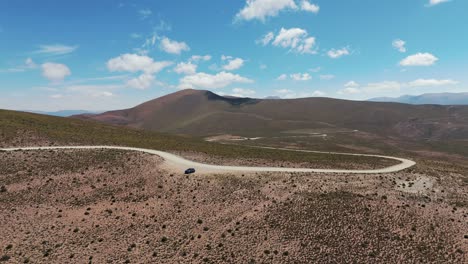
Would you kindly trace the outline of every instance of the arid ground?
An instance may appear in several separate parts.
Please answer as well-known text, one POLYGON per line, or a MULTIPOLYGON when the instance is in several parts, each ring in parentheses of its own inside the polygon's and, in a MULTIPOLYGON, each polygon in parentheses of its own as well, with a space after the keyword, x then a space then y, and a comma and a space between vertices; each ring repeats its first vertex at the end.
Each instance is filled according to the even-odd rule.
MULTIPOLYGON (((404 172, 385 175, 271 174, 186 175, 161 169, 162 159, 148 154, 110 150, 55 150, 51 151, 32 151, 0 152, 0 227, 0 261, 7 263, 328 263, 466 263, 468 256, 468 165, 420 159, 417 166, 404 172)), ((208 159, 204 154, 200 159, 208 159)))

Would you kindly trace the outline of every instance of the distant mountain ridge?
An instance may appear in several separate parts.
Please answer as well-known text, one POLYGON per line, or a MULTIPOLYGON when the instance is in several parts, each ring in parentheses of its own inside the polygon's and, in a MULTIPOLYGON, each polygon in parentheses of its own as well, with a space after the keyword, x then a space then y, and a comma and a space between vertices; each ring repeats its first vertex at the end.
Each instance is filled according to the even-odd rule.
POLYGON ((379 102, 393 102, 418 105, 425 104, 451 105, 468 105, 468 93, 426 93, 428 94, 416 95, 418 96, 406 95, 397 98, 389 97, 382 97, 369 99, 368 101, 379 102))
POLYGON ((90 114, 74 116, 75 118, 99 121, 105 123, 161 132, 202 136, 225 134, 248 136, 271 135, 294 130, 313 129, 332 129, 357 130, 381 136, 415 139, 468 139, 468 106, 412 105, 406 104, 343 100, 330 98, 270 99, 261 99, 224 97, 208 91, 198 90, 183 90, 144 103, 129 109, 113 111, 95 115, 90 114))
POLYGON ((77 110, 65 110, 55 111, 47 112, 49 111, 30 110, 24 110, 24 112, 27 112, 41 114, 53 116, 63 117, 67 117, 76 115, 85 114, 98 114, 103 112, 105 111, 97 111, 77 110))

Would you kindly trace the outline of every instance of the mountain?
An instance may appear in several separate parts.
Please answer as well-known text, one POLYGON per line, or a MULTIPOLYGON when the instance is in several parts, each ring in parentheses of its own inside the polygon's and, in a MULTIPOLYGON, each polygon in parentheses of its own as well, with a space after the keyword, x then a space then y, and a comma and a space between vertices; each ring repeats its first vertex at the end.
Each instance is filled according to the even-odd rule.
POLYGON ((228 98, 220 96, 209 91, 195 90, 184 90, 155 99, 129 109, 107 112, 95 115, 79 115, 74 118, 95 120, 106 123, 163 132, 203 136, 221 134, 230 134, 248 136, 266 136, 296 130, 313 129, 358 130, 381 136, 416 139, 468 139, 468 106, 411 105, 405 104, 341 100, 328 98, 309 98, 276 100, 272 99, 228 98))
POLYGON ((65 117, 76 115, 85 114, 97 114, 101 112, 82 110, 64 110, 52 112, 43 111, 29 110, 23 110, 26 112, 41 114, 48 115, 52 116, 65 117))
POLYGON ((369 101, 380 102, 395 102, 402 103, 419 105, 424 104, 452 105, 468 105, 468 93, 427 93, 429 94, 424 94, 416 96, 406 95, 397 98, 387 97, 382 97, 369 99, 369 101))

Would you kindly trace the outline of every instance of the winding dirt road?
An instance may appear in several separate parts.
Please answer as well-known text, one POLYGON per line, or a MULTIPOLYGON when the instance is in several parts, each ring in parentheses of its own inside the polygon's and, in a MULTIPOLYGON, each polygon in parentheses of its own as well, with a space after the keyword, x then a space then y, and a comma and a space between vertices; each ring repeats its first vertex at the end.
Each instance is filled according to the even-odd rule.
POLYGON ((262 147, 262 148, 277 149, 288 151, 292 151, 318 153, 342 155, 346 155, 370 157, 375 157, 396 160, 402 162, 396 165, 380 169, 366 170, 311 169, 305 168, 289 168, 267 167, 228 166, 213 165, 200 163, 188 160, 176 155, 167 152, 155 150, 139 148, 114 146, 53 146, 51 147, 31 147, 9 148, 4 148, 0 150, 5 151, 28 150, 45 150, 68 149, 111 149, 133 151, 137 151, 160 156, 165 160, 165 166, 169 169, 175 170, 181 172, 188 168, 195 168, 198 173, 210 173, 233 172, 304 172, 327 173, 363 174, 376 174, 397 172, 414 166, 416 163, 410 160, 396 157, 364 154, 356 154, 329 152, 312 151, 262 147))

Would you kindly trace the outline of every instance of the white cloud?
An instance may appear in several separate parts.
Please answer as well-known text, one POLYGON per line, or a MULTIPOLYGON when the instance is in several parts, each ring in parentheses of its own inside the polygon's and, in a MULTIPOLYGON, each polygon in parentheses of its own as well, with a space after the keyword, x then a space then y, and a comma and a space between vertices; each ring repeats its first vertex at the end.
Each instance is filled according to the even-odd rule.
POLYGON ((293 73, 295 74, 291 74, 290 77, 292 80, 299 81, 307 81, 311 79, 312 79, 311 75, 307 73, 293 73))
POLYGON ((281 28, 280 32, 276 36, 271 32, 266 35, 259 41, 256 42, 266 45, 270 42, 273 46, 287 48, 291 51, 296 52, 302 54, 316 54, 316 50, 312 48, 314 48, 316 41, 315 37, 308 37, 308 33, 306 30, 299 28, 291 28, 289 29, 281 28))
POLYGON ((357 94, 361 93, 361 90, 357 89, 358 88, 349 87, 344 89, 343 89, 339 91, 338 90, 338 94, 347 95, 357 94))
POLYGON ((229 57, 231 56, 225 57, 223 54, 222 59, 223 60, 228 60, 228 63, 222 67, 224 70, 231 71, 236 70, 242 67, 243 66, 245 61, 243 59, 239 58, 235 58, 229 57))
POLYGON ((294 98, 298 98, 317 97, 322 97, 326 94, 324 92, 317 90, 316 90, 312 92, 305 91, 307 92, 296 92, 292 90, 286 89, 279 89, 281 90, 276 90, 275 93, 279 95, 282 98, 289 99, 294 98))
POLYGON ((397 39, 392 42, 392 46, 400 52, 403 53, 407 51, 405 46, 406 44, 406 42, 400 39, 397 39))
POLYGON ((107 62, 107 68, 112 72, 118 71, 123 72, 136 72, 141 71, 147 73, 156 73, 169 66, 173 64, 172 62, 168 61, 162 61, 158 62, 149 57, 136 54, 124 54, 112 59, 107 62))
POLYGON ((261 43, 264 46, 268 45, 274 38, 275 34, 272 32, 268 32, 270 33, 265 34, 261 39, 257 41, 257 43, 261 43))
POLYGON ((295 0, 246 0, 246 6, 242 9, 239 12, 236 16, 236 20, 248 20, 246 21, 257 19, 264 22, 267 17, 273 17, 278 15, 280 11, 289 9, 294 10, 298 8, 294 1, 295 0))
POLYGON ((181 89, 195 88, 212 89, 223 88, 230 85, 234 83, 252 83, 253 80, 243 77, 239 75, 223 71, 214 75, 201 72, 202 73, 197 73, 193 75, 186 76, 181 79, 178 87, 181 89))
POLYGON ((355 82, 351 81, 345 84, 345 89, 338 91, 338 94, 343 95, 354 95, 359 94, 364 95, 368 97, 385 96, 391 96, 400 95, 404 88, 434 87, 439 86, 444 86, 455 85, 460 82, 450 79, 417 79, 410 82, 386 81, 370 83, 369 82, 366 86, 362 86, 355 82))
POLYGON ((260 64, 259 68, 262 70, 264 70, 268 68, 269 67, 265 64, 260 64))
POLYGON ((428 6, 433 6, 443 3, 451 1, 452 0, 429 0, 428 6))
POLYGON ((37 68, 37 64, 30 58, 27 58, 25 61, 25 67, 29 69, 32 69, 37 68))
POLYGON ((318 5, 312 4, 306 0, 303 0, 301 3, 301 10, 314 13, 318 13, 320 9, 320 7, 318 5))
POLYGON ((78 49, 78 46, 70 46, 59 44, 55 44, 51 45, 40 45, 38 50, 33 53, 41 54, 52 55, 62 55, 71 53, 78 49))
POLYGON ((288 76, 286 74, 282 74, 275 79, 281 81, 288 79, 287 78, 288 76))
POLYGON ((317 72, 321 71, 321 67, 316 67, 308 70, 312 72, 314 73, 318 73, 317 72))
POLYGON ((191 58, 191 60, 195 62, 202 61, 207 61, 211 60, 212 57, 209 55, 203 55, 205 56, 197 55, 193 55, 191 58))
POLYGON ((256 91, 248 89, 240 88, 235 88, 231 91, 234 92, 230 95, 237 97, 247 97, 252 96, 256 94, 256 91))
POLYGON ((330 74, 325 74, 327 75, 321 75, 318 77, 322 80, 331 80, 335 78, 335 76, 330 74))
POLYGON ((360 87, 360 84, 354 81, 351 81, 347 82, 344 86, 347 88, 356 88, 360 87))
POLYGON ((293 93, 293 91, 288 89, 282 89, 274 91, 279 94, 284 94, 293 93))
POLYGON ((439 59, 433 55, 429 53, 418 53, 407 57, 400 62, 401 67, 402 66, 430 66, 436 63, 439 59))
POLYGON ((349 48, 345 47, 344 48, 338 49, 332 49, 327 52, 327 54, 330 58, 335 59, 339 58, 343 56, 351 54, 350 53, 349 48))
POLYGON ((67 66, 63 64, 53 63, 45 63, 41 65, 42 71, 42 75, 49 80, 53 82, 59 82, 64 80, 66 76, 72 75, 70 70, 67 66))
POLYGON ((70 86, 64 87, 64 90, 77 94, 81 94, 86 96, 89 97, 95 98, 104 97, 113 97, 116 95, 110 90, 114 90, 119 89, 125 87, 122 85, 72 85, 74 86, 70 86))
POLYGON ((317 90, 315 91, 311 94, 313 97, 322 97, 326 95, 327 94, 321 91, 317 90))
POLYGON ((449 79, 440 80, 434 79, 418 79, 416 80, 408 83, 409 88, 410 87, 421 87, 436 86, 455 85, 459 83, 460 82, 449 79))
POLYGON ((142 19, 145 19, 151 16, 152 15, 152 11, 149 9, 142 9, 138 11, 139 14, 142 19))
POLYGON ((191 75, 195 74, 197 69, 197 65, 190 62, 184 63, 186 62, 182 62, 178 64, 177 65, 174 69, 175 72, 179 74, 182 74, 191 75))
POLYGON ((155 79, 155 77, 151 74, 145 73, 135 78, 131 79, 128 81, 127 82, 127 86, 133 88, 137 89, 141 89, 141 90, 149 88, 153 83, 155 79))
POLYGON ((182 51, 189 51, 190 49, 190 47, 184 42, 178 42, 170 39, 166 37, 164 37, 161 42, 161 49, 166 52, 172 54, 177 54, 177 55, 181 54, 182 51))

